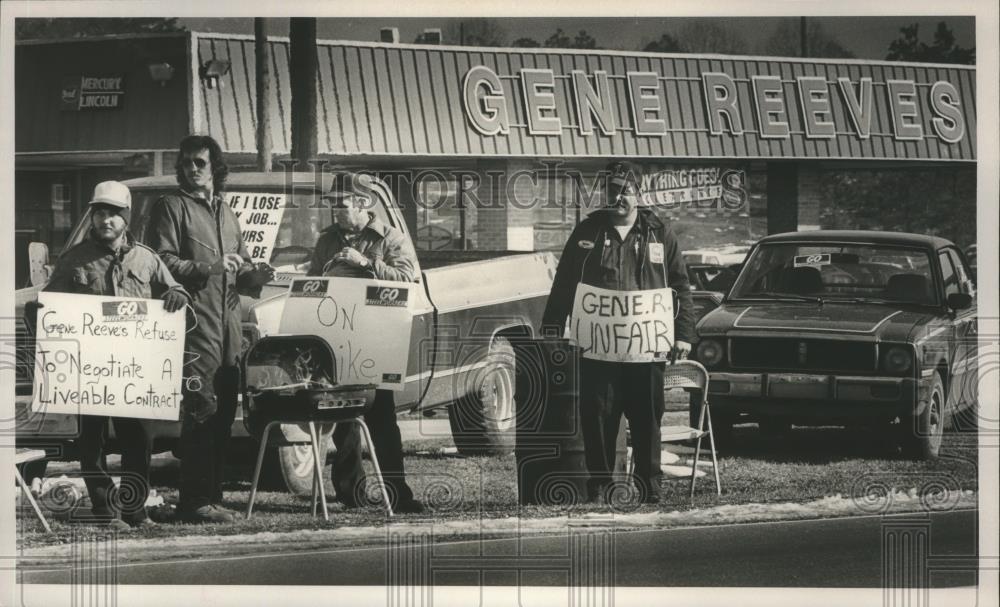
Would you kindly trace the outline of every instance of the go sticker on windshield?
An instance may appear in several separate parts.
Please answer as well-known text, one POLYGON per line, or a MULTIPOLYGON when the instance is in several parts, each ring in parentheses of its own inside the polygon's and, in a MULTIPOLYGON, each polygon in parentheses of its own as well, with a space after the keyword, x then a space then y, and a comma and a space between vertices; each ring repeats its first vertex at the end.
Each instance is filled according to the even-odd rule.
POLYGON ((793 263, 793 267, 820 266, 829 265, 831 262, 831 254, 814 254, 812 255, 798 256, 794 257, 793 263))
POLYGON ((231 207, 239 222, 243 241, 253 262, 269 262, 275 243, 285 207, 285 195, 272 193, 226 192, 225 201, 231 207))

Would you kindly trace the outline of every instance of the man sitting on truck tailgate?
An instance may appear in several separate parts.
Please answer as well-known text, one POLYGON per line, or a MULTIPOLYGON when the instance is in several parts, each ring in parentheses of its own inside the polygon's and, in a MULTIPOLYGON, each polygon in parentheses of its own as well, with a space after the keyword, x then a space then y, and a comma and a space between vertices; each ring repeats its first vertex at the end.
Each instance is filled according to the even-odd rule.
MULTIPOLYGON (((322 233, 315 246, 309 271, 309 275, 365 278, 402 282, 416 282, 419 276, 418 262, 411 244, 402 232, 381 222, 367 210, 373 203, 371 177, 358 173, 344 173, 336 176, 333 187, 321 197, 330 203, 334 223, 322 233)), ((380 467, 396 512, 418 513, 423 511, 423 506, 414 496, 405 479, 400 431, 396 418, 393 393, 388 390, 376 390, 374 404, 364 417, 370 429, 380 467)), ((348 507, 356 507, 365 476, 362 468, 360 430, 356 424, 340 424, 334 432, 333 440, 337 450, 334 459, 332 477, 338 500, 348 507)))
MULTIPOLYGON (((131 211, 131 195, 127 186, 114 180, 97 184, 90 206, 91 229, 87 238, 64 253, 60 258, 44 291, 96 295, 148 298, 161 297, 167 312, 174 312, 184 307, 190 299, 186 291, 175 281, 164 263, 154 251, 135 241, 127 229, 131 211)), ((118 531, 155 525, 148 517, 144 506, 149 490, 149 474, 152 445, 146 420, 121 417, 112 418, 122 451, 122 495, 130 495, 129 504, 109 504, 114 484, 107 470, 104 451, 109 417, 83 414, 80 418, 80 435, 77 443, 80 465, 90 498, 95 519, 118 531), (123 511, 115 512, 118 505, 123 511)), ((30 301, 25 312, 33 317, 41 304, 30 301)))

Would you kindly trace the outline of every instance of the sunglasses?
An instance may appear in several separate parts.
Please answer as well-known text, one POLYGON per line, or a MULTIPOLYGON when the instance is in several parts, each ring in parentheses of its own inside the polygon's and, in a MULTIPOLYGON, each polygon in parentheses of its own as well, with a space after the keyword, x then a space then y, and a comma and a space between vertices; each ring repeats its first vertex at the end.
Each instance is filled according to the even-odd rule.
POLYGON ((207 161, 202 158, 184 158, 181 162, 181 166, 185 167, 189 166, 193 164, 196 168, 201 169, 207 167, 207 161))

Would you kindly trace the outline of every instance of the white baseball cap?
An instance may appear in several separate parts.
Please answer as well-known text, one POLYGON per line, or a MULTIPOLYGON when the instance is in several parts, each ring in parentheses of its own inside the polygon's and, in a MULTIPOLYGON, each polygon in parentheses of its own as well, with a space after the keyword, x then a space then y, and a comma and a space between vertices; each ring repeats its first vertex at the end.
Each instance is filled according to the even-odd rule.
POLYGON ((99 204, 105 204, 124 209, 131 209, 131 196, 129 188, 120 182, 116 181, 106 181, 98 184, 94 190, 93 198, 89 203, 90 205, 99 204))

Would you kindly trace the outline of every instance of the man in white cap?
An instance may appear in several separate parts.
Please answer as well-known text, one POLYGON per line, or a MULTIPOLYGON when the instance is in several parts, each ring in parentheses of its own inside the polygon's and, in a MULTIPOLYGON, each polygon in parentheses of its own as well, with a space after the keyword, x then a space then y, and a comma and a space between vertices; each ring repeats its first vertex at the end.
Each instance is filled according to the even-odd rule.
MULTIPOLYGON (((131 211, 131 196, 128 187, 118 181, 106 181, 97 185, 90 206, 91 229, 87 237, 60 256, 45 291, 81 294, 162 299, 167 312, 177 312, 189 302, 189 295, 173 278, 164 263, 153 250, 137 242, 127 230, 131 211)), ((128 503, 116 503, 112 496, 114 484, 107 470, 104 449, 107 438, 109 417, 104 416, 80 415, 80 435, 76 443, 81 469, 88 491, 95 520, 119 531, 155 525, 148 517, 144 506, 149 490, 149 470, 152 445, 145 420, 117 417, 111 418, 122 453, 122 487, 117 494, 128 497, 128 503)), ((33 302, 25 309, 30 326, 34 327, 39 303, 33 302)))

